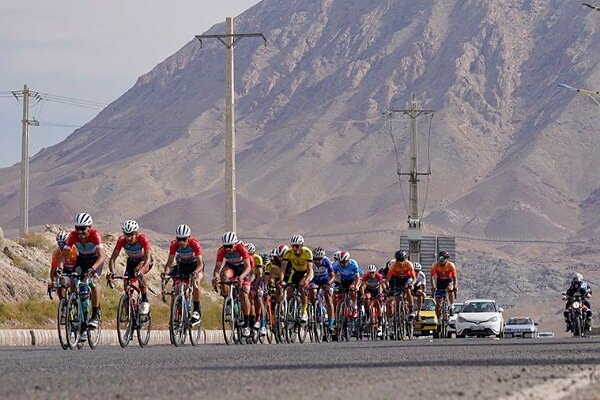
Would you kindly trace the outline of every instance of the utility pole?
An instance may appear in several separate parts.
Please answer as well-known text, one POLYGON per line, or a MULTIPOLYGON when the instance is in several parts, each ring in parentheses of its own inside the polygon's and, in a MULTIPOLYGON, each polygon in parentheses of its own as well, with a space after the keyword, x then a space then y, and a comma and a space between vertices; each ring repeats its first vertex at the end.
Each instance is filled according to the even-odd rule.
POLYGON ((203 39, 217 39, 226 46, 226 80, 225 103, 225 190, 226 222, 226 230, 236 232, 236 192, 235 169, 235 129, 234 106, 235 97, 234 80, 234 47, 243 37, 261 37, 264 41, 266 47, 266 37, 261 33, 250 33, 234 34, 233 29, 233 17, 226 17, 226 34, 218 35, 195 35, 202 47, 203 39))
POLYGON ((30 91, 26 83, 22 91, 12 91, 13 96, 19 101, 19 97, 22 97, 23 101, 22 128, 22 149, 21 172, 21 188, 20 205, 20 237, 22 237, 28 233, 29 188, 29 154, 28 150, 29 134, 29 125, 39 126, 39 122, 34 119, 30 121, 29 116, 30 98, 32 95, 35 99, 39 99, 39 93, 30 91))
POLYGON ((419 176, 426 176, 431 175, 431 171, 423 172, 418 172, 418 148, 417 125, 417 118, 422 115, 432 114, 435 110, 418 109, 414 93, 412 95, 411 107, 408 109, 401 109, 389 110, 393 113, 401 113, 409 116, 411 120, 411 152, 410 156, 411 162, 411 168, 409 173, 399 173, 399 175, 409 176, 409 190, 410 213, 408 217, 408 229, 409 249, 410 259, 414 262, 420 262, 422 227, 418 206, 418 188, 419 176))

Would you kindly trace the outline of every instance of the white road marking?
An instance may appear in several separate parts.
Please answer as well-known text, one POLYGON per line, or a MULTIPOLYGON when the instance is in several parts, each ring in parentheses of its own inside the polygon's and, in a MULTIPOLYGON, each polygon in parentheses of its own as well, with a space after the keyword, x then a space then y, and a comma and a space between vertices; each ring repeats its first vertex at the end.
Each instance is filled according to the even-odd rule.
POLYGON ((509 396, 499 398, 499 400, 530 400, 534 399, 547 400, 559 400, 565 398, 586 387, 592 384, 600 381, 600 368, 592 369, 569 375, 563 378, 558 378, 550 380, 541 384, 526 388, 509 396))

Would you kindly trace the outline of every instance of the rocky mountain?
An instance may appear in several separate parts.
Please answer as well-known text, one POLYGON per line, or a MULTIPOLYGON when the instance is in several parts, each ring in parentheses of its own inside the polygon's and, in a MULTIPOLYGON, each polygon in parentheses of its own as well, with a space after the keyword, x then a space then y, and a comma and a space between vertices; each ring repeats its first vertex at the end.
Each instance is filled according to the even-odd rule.
MULTIPOLYGON (((235 32, 263 32, 269 41, 242 40, 236 47, 238 230, 246 236, 285 237, 294 232, 332 234, 315 239, 332 248, 341 246, 367 250, 366 258, 395 247, 407 214, 398 180, 396 150, 404 171, 408 168, 407 120, 396 114, 393 124, 381 113, 406 106, 413 91, 422 106, 437 110, 432 120, 419 120, 421 169, 432 168, 431 182, 422 181, 427 231, 479 237, 564 240, 572 237, 585 241, 578 248, 540 244, 536 246, 460 244, 465 250, 492 251, 497 256, 544 263, 567 253, 566 264, 576 265, 597 254, 598 186, 600 171, 594 164, 600 150, 595 130, 599 111, 590 99, 556 87, 562 82, 589 88, 599 83, 600 71, 595 57, 600 47, 599 17, 576 3, 553 0, 433 0, 425 3, 402 0, 343 1, 339 0, 264 0, 235 19, 235 32)), ((198 236, 216 238, 223 231, 223 132, 224 48, 218 41, 192 41, 137 80, 134 86, 68 139, 37 154, 31 162, 31 224, 67 223, 75 212, 88 209, 102 228, 115 230, 119 221, 133 217, 157 234, 170 234, 178 223, 189 222, 198 236)), ((18 166, 0 170, 0 225, 12 233, 18 225, 18 166)), ((224 33, 224 24, 217 24, 207 33, 224 33)))

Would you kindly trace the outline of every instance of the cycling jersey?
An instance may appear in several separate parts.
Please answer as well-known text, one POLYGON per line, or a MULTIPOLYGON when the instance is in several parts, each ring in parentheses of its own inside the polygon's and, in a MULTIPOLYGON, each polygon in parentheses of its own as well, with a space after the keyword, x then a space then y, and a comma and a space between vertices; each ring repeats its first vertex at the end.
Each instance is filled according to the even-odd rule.
POLYGON ((288 261, 291 265, 293 270, 299 272, 305 272, 307 269, 308 262, 312 262, 313 258, 312 251, 308 248, 303 246, 299 256, 296 255, 293 249, 289 249, 283 254, 283 259, 288 261))
POLYGON ((268 261, 264 267, 265 269, 265 275, 274 280, 278 280, 281 274, 281 271, 280 266, 270 261, 268 261))
POLYGON ((115 246, 115 250, 119 252, 124 249, 128 257, 133 260, 143 260, 146 254, 150 252, 150 242, 148 238, 145 234, 138 234, 136 242, 132 244, 130 244, 124 235, 120 236, 115 246))
POLYGON ((396 261, 390 268, 388 272, 388 280, 392 278, 415 278, 415 273, 412 262, 406 260, 404 261, 396 261))
POLYGON ((253 254, 252 257, 254 261, 254 267, 261 266, 263 265, 263 261, 261 256, 257 254, 253 254))
POLYGON ((193 237, 189 237, 185 246, 180 246, 178 240, 173 240, 170 245, 169 256, 174 256, 177 263, 195 263, 202 254, 202 251, 200 243, 197 239, 193 237))
POLYGON ((426 284, 426 275, 421 271, 419 271, 416 275, 415 283, 414 285, 415 287, 426 284))
POLYGON ((432 281, 436 276, 440 280, 450 280, 457 277, 456 269, 454 264, 447 260, 443 266, 439 261, 434 263, 431 270, 431 275, 432 281))
MULTIPOLYGON (((77 252, 76 247, 72 246, 69 252, 64 261, 63 268, 65 271, 69 271, 73 269, 76 265, 77 257, 77 252)), ((59 248, 53 252, 52 256, 51 265, 51 269, 54 270, 58 267, 63 250, 59 248)))
POLYGON ((350 259, 347 263, 345 267, 341 266, 339 261, 333 264, 334 271, 339 278, 341 283, 349 282, 354 280, 357 274, 359 274, 360 269, 358 263, 354 259, 350 259))
POLYGON ((75 246, 78 253, 78 258, 87 258, 96 257, 96 248, 102 248, 103 246, 100 234, 97 230, 90 228, 87 238, 80 238, 76 230, 72 231, 69 235, 66 242, 66 247, 69 248, 75 246))
POLYGON ((313 263, 314 277, 311 283, 321 284, 328 283, 330 274, 333 273, 333 268, 330 260, 326 257, 321 260, 320 265, 316 262, 313 263))
POLYGON ((378 273, 372 274, 368 273, 362 277, 362 282, 365 286, 365 289, 368 290, 375 291, 379 290, 381 284, 383 280, 383 277, 378 273))
POLYGON ((226 266, 233 267, 242 267, 244 264, 244 260, 251 258, 243 243, 238 243, 232 247, 232 251, 228 251, 222 246, 218 249, 217 253, 216 262, 220 264, 225 260, 226 262, 226 266))

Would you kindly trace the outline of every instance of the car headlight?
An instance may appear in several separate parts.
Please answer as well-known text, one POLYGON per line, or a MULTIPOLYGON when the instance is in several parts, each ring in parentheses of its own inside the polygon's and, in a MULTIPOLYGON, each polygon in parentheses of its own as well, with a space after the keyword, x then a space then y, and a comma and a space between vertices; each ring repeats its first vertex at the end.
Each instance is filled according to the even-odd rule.
POLYGON ((457 317, 457 322, 464 323, 466 322, 466 320, 460 316, 457 317))
POLYGON ((492 317, 489 321, 488 319, 488 322, 494 322, 498 321, 498 316, 496 316, 492 317))

